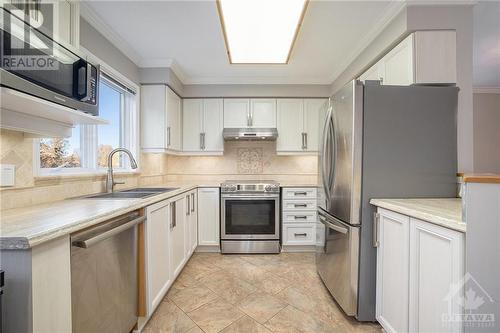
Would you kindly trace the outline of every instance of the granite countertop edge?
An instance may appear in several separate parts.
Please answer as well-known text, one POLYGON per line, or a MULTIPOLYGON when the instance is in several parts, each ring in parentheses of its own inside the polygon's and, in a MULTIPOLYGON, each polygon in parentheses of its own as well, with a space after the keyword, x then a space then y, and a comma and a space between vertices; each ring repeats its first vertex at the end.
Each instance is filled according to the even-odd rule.
MULTIPOLYGON (((462 200, 458 198, 423 198, 419 199, 411 198, 407 199, 371 199, 370 204, 379 207, 428 222, 437 225, 445 227, 459 232, 466 233, 466 224, 461 217, 454 218, 438 212, 434 209, 434 212, 428 212, 434 208, 430 205, 426 207, 426 211, 424 211, 415 207, 409 207, 407 206, 418 201, 418 205, 425 206, 425 201, 434 202, 438 202, 441 200, 444 202, 452 202, 456 200, 456 204, 462 200)), ((461 216, 461 207, 456 211, 452 212, 457 216, 461 216)))

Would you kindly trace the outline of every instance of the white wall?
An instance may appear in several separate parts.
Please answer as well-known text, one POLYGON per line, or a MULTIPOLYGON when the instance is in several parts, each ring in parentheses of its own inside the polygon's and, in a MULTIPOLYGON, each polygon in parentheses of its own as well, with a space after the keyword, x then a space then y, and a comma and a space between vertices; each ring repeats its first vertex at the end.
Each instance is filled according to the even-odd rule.
POLYGON ((110 66, 135 83, 139 83, 139 67, 133 62, 107 39, 84 19, 81 16, 80 21, 80 45, 82 46, 110 66))
POLYGON ((500 91, 497 93, 474 93, 473 98, 473 104, 474 114, 473 118, 474 132, 474 166, 475 172, 482 173, 495 173, 500 174, 500 91))

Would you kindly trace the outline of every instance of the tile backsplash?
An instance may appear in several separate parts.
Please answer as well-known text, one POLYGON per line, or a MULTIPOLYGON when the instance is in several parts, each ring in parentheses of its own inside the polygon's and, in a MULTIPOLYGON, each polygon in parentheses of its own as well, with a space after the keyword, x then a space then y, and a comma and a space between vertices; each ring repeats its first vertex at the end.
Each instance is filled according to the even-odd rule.
MULTIPOLYGON (((140 172, 120 174, 116 175, 116 181, 124 181, 125 185, 118 185, 117 189, 139 186, 156 185, 170 181, 209 183, 219 183, 227 179, 270 179, 282 182, 312 184, 316 182, 317 174, 317 156, 281 156, 276 154, 275 142, 250 142, 226 142, 224 156, 191 156, 142 153, 140 157, 140 172)), ((33 139, 19 132, 0 130, 0 164, 14 164, 16 168, 15 187, 0 188, 0 209, 9 209, 44 203, 96 193, 104 191, 105 175, 99 174, 66 176, 34 177, 33 172, 33 139)))

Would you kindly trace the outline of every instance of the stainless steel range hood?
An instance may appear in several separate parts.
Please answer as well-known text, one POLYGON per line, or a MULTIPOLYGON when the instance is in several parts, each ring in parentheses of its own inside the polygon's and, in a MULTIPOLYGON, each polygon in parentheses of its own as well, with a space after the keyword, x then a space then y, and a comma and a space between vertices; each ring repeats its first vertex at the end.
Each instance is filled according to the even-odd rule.
POLYGON ((271 141, 275 141, 278 136, 278 132, 276 128, 224 128, 223 132, 223 136, 224 140, 252 140, 265 141, 263 140, 271 141))

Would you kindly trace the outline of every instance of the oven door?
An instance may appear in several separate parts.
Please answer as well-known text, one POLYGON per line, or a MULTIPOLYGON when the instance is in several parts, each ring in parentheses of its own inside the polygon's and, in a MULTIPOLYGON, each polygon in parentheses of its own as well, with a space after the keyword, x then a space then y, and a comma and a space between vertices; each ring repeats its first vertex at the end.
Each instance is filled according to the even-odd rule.
POLYGON ((251 239, 279 239, 279 195, 266 196, 262 195, 255 196, 247 195, 237 196, 239 195, 230 195, 226 196, 222 195, 221 202, 222 209, 221 224, 221 239, 226 240, 251 239))

